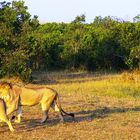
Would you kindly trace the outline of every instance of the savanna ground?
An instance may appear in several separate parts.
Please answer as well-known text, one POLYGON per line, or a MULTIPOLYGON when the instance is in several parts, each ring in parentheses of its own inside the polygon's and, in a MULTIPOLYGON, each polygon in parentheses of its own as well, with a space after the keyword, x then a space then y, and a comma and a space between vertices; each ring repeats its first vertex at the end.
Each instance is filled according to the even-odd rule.
POLYGON ((13 133, 10 132, 8 127, 5 123, 1 123, 0 130, 0 140, 140 140, 140 73, 138 72, 129 73, 109 74, 88 73, 84 72, 70 73, 61 72, 57 73, 42 73, 34 73, 34 84, 28 86, 46 86, 51 87, 55 89, 59 92, 62 106, 67 112, 75 112, 75 120, 73 120, 69 117, 65 117, 65 123, 60 123, 57 114, 50 110, 49 115, 49 120, 44 124, 37 123, 42 115, 39 105, 32 107, 23 107, 23 116, 21 124, 12 123, 16 131, 13 133))

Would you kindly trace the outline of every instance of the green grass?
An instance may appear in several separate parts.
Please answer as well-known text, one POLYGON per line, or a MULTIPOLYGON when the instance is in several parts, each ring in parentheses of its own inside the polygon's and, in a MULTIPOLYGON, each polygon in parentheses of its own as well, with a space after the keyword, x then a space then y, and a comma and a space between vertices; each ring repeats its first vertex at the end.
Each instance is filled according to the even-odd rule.
POLYGON ((64 140, 86 140, 125 140, 139 140, 140 138, 140 80, 139 82, 140 77, 139 73, 108 74, 88 73, 84 72, 72 73, 61 72, 57 73, 35 73, 34 76, 36 78, 34 81, 35 85, 31 84, 33 86, 48 86, 53 88, 57 90, 60 95, 60 99, 62 103, 62 107, 68 112, 74 112, 76 116, 74 122, 70 117, 65 117, 65 124, 60 123, 57 114, 50 110, 49 115, 49 119, 46 123, 42 125, 36 122, 41 118, 42 114, 39 105, 32 107, 23 107, 23 118, 21 124, 13 124, 16 131, 15 133, 11 133, 5 123, 2 123, 0 127, 0 140, 28 140, 26 139, 35 140, 57 140, 55 139, 64 140))

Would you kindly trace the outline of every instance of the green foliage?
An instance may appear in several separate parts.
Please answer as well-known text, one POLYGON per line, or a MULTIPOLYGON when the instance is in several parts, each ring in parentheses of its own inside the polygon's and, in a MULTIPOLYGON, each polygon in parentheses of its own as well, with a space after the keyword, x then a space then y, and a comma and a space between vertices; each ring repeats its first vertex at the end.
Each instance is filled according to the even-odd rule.
POLYGON ((134 46, 136 47, 131 48, 130 54, 128 60, 128 64, 131 69, 136 68, 140 68, 140 45, 138 46, 134 46))
POLYGON ((78 16, 70 23, 47 23, 39 25, 38 16, 31 17, 27 7, 25 6, 23 1, 13 1, 12 3, 2 2, 0 4, 0 77, 7 75, 11 76, 14 75, 18 76, 25 80, 29 80, 31 76, 32 70, 51 70, 66 69, 73 70, 77 69, 98 70, 105 69, 118 70, 127 69, 140 68, 140 24, 139 15, 133 18, 134 22, 130 22, 124 21, 120 19, 112 17, 106 17, 102 18, 101 16, 95 18, 93 22, 88 25, 85 21, 85 15, 78 16))
POLYGON ((85 22, 85 15, 83 14, 80 16, 76 16, 75 20, 71 23, 80 24, 85 22))
POLYGON ((28 62, 30 58, 30 54, 28 46, 28 38, 31 33, 33 27, 30 24, 33 22, 30 19, 30 15, 27 11, 27 7, 25 6, 23 1, 17 1, 19 2, 13 1, 11 4, 9 3, 4 2, 0 3, 1 6, 0 11, 0 69, 0 75, 1 77, 6 75, 11 76, 17 76, 21 77, 21 79, 25 80, 29 80, 31 75, 31 69, 27 67, 28 62))

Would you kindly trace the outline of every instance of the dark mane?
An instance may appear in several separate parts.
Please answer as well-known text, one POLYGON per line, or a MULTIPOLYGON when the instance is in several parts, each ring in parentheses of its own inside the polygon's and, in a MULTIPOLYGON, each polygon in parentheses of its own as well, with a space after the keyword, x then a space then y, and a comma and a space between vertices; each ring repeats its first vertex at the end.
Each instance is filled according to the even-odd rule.
POLYGON ((0 86, 7 86, 12 89, 12 83, 6 82, 4 82, 0 81, 0 86))

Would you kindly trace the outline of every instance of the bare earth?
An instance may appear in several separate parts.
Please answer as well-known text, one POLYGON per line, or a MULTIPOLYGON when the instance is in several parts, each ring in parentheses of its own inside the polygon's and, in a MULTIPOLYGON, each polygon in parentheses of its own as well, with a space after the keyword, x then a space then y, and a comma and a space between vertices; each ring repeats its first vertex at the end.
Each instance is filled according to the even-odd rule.
POLYGON ((49 113, 49 118, 47 122, 43 124, 38 123, 42 116, 42 113, 39 106, 29 107, 22 107, 23 111, 23 116, 21 124, 12 123, 15 130, 14 134, 10 132, 8 126, 4 123, 0 123, 0 140, 140 140, 140 88, 139 75, 119 74, 112 74, 108 75, 104 74, 100 75, 96 74, 82 73, 69 74, 57 73, 49 74, 41 73, 34 81, 35 84, 26 85, 29 86, 47 86, 51 87, 55 89, 59 92, 62 106, 66 112, 75 112, 75 118, 74 120, 69 117, 65 116, 65 123, 60 123, 57 114, 51 109, 49 113))

